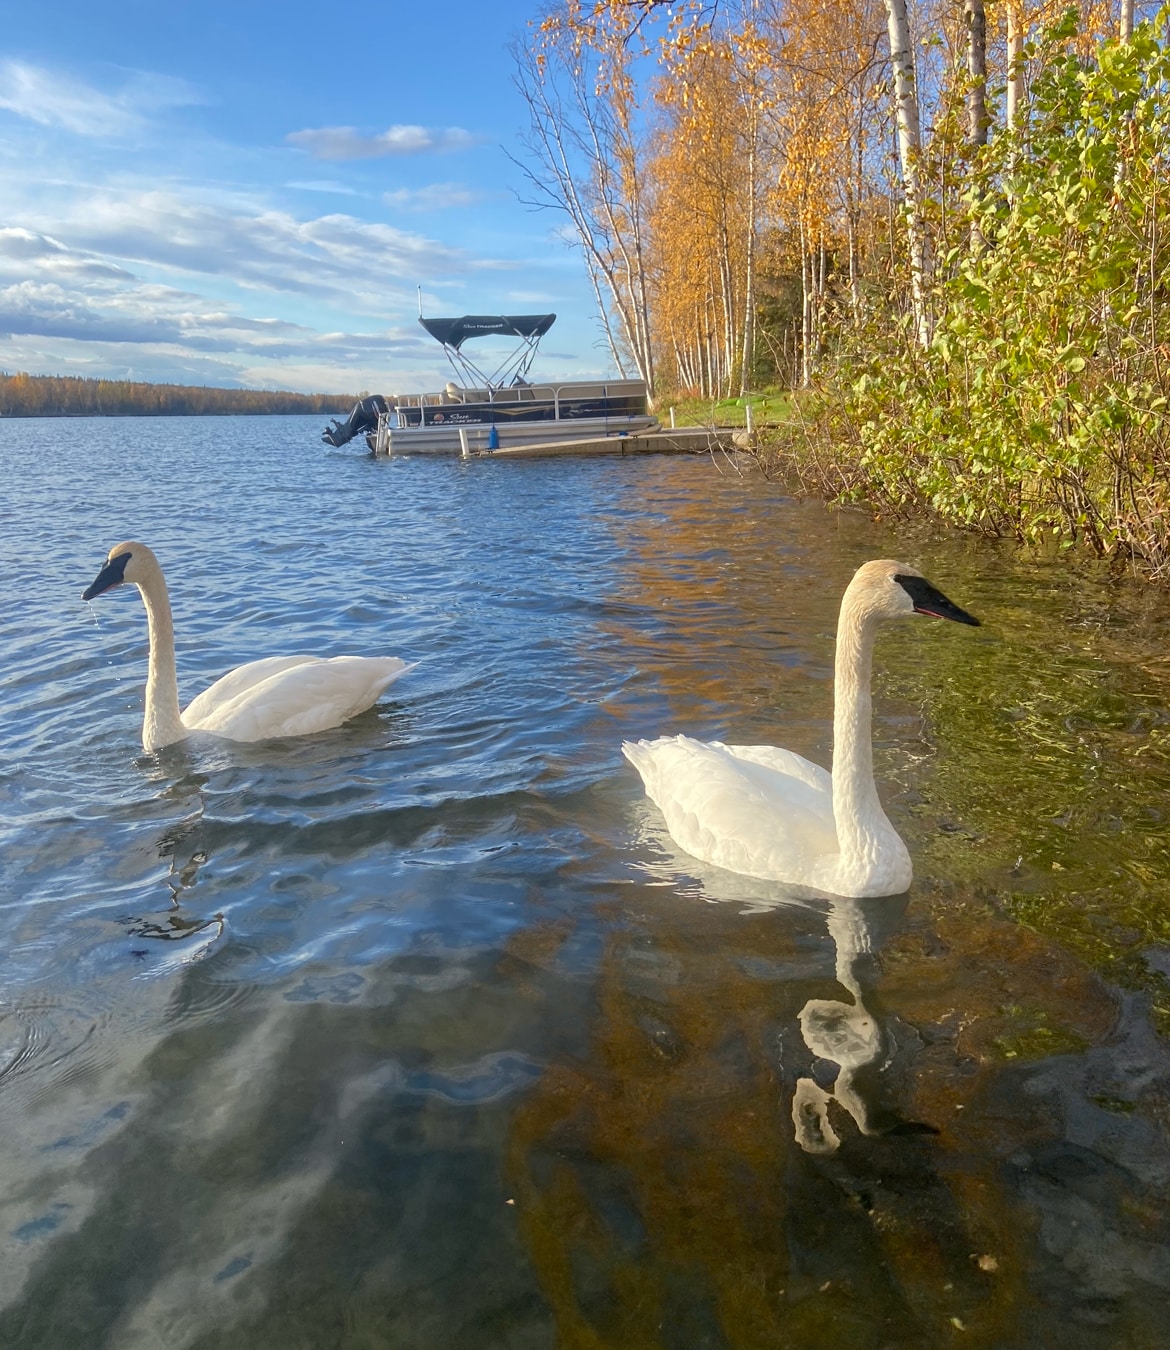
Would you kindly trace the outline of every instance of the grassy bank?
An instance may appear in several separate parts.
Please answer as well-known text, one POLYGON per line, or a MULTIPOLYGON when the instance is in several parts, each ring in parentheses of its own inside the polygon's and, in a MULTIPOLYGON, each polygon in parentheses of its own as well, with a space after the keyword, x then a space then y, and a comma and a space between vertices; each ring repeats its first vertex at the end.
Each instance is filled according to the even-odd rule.
POLYGON ((753 424, 758 428, 779 425, 792 417, 792 396, 789 392, 772 389, 737 397, 715 401, 681 396, 666 396, 659 400, 658 416, 664 425, 669 425, 670 411, 673 407, 676 426, 745 426, 748 406, 752 408, 753 424))

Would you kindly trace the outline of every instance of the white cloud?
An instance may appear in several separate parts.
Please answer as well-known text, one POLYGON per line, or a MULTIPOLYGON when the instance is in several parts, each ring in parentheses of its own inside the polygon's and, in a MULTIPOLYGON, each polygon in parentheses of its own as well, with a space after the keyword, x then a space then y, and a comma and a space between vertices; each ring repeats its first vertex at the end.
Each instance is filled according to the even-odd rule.
MULTIPOLYGON (((399 313, 418 280, 466 275, 508 264, 482 259, 418 233, 336 212, 303 220, 285 211, 228 209, 224 204, 198 201, 172 191, 100 192, 55 211, 42 232, 45 242, 38 245, 17 232, 8 246, 13 249, 40 250, 40 267, 80 267, 83 263, 165 269, 225 279, 241 287, 326 300, 349 311, 384 316, 399 313)), ((4 257, 4 241, 0 237, 0 265, 4 257)))
MULTIPOLYGON (((411 390, 444 384, 437 346, 413 323, 419 282, 434 300, 429 312, 492 309, 511 286, 549 284, 509 232, 443 231, 435 219, 399 213, 462 207, 496 198, 455 181, 424 183, 387 196, 346 184, 350 168, 303 161, 291 175, 288 148, 241 151, 191 132, 173 146, 175 127, 144 115, 148 107, 193 100, 182 89, 122 73, 88 73, 83 83, 0 58, 0 368, 201 383, 324 390, 411 390), (261 161, 271 187, 253 177, 261 161)), ((331 147, 349 153, 416 154, 474 144, 477 138, 460 128, 396 127, 376 137, 341 128, 331 147)))
MULTIPOLYGON (((331 332, 277 318, 250 316, 189 290, 144 280, 53 237, 22 227, 0 228, 0 368, 261 387, 352 391, 400 383, 413 387, 419 380, 405 371, 429 372, 434 359, 433 344, 416 327, 391 325, 364 332, 331 332)), ((406 296, 398 295, 399 313, 406 296)))
POLYGON ((336 182, 324 180, 304 180, 300 181, 289 181, 285 186, 294 190, 338 195, 355 196, 361 195, 353 188, 336 182))
POLYGON ((95 341, 92 336, 68 337, 0 334, 0 370, 81 375, 92 378, 127 378, 165 382, 323 392, 393 391, 438 388, 450 377, 434 363, 433 342, 421 347, 411 334, 388 332, 380 334, 316 336, 317 342, 307 338, 301 347, 207 348, 172 342, 95 341))
POLYGON ((395 125, 376 135, 365 135, 352 127, 329 127, 291 132, 285 139, 290 143, 321 160, 351 160, 465 149, 480 143, 482 138, 460 127, 428 128, 416 125, 395 125))
POLYGON ((118 92, 109 95, 71 76, 11 59, 0 62, 0 107, 38 125, 62 129, 86 137, 114 137, 126 135, 142 126, 146 115, 166 107, 188 105, 200 100, 184 81, 143 73, 133 73, 118 92))
POLYGON ((180 292, 161 294, 162 288, 142 287, 118 297, 93 298, 88 304, 58 288, 25 284, 0 290, 0 369, 172 382, 324 392, 384 391, 435 386, 440 374, 434 367, 434 345, 414 330, 396 328, 364 333, 323 333, 277 320, 255 320, 210 308, 205 302, 180 292))
POLYGON ((254 319, 235 313, 184 291, 148 284, 85 292, 70 290, 54 283, 23 281, 0 289, 0 336, 7 338, 67 339, 80 342, 180 347, 193 352, 235 353, 272 360, 328 357, 339 365, 373 357, 430 355, 428 342, 413 330, 393 328, 371 333, 322 333, 305 326, 273 318, 254 319))
POLYGON ((485 194, 453 182, 444 182, 427 185, 416 189, 400 189, 383 193, 383 200, 389 205, 413 211, 425 211, 467 207, 483 200, 485 194))
POLYGON ((5 264, 12 263, 23 273, 30 269, 58 276, 76 278, 107 278, 113 280, 128 278, 130 274, 123 269, 96 257, 72 250, 55 238, 18 227, 0 227, 0 273, 8 269, 5 264))
POLYGON ((40 258, 67 253, 65 246, 53 238, 17 227, 0 228, 0 255, 15 258, 40 258))

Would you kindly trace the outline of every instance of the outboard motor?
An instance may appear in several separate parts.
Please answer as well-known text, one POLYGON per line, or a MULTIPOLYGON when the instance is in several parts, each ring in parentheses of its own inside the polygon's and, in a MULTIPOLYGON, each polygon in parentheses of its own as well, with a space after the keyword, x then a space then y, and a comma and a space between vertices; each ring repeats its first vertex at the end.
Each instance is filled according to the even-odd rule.
POLYGON ((382 395, 372 395, 356 403, 345 423, 337 419, 332 419, 332 425, 322 433, 322 442, 335 447, 342 447, 357 435, 377 430, 379 416, 387 411, 388 404, 382 395))

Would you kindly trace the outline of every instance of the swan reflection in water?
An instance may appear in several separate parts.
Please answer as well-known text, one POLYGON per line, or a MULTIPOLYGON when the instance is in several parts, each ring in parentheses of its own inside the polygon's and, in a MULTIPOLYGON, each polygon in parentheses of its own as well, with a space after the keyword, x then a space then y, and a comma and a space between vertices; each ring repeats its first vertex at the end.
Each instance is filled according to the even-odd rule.
POLYGON ((808 998, 798 1015, 800 1033, 813 1061, 795 1081, 791 1112, 796 1142, 809 1154, 832 1154, 841 1146, 841 1137, 831 1118, 834 1103, 864 1136, 937 1133, 931 1125, 903 1119, 886 1103, 884 1076, 898 1048, 879 1012, 877 955, 882 944, 903 925, 908 895, 873 898, 838 897, 733 873, 698 860, 679 849, 658 816, 643 807, 635 834, 659 857, 637 865, 653 884, 671 886, 682 897, 739 905, 745 915, 787 909, 823 914, 835 946, 835 976, 848 998, 808 998))
POLYGON ((206 775, 195 771, 195 763, 182 742, 164 749, 162 762, 149 767, 148 776, 163 786, 161 796, 187 809, 184 815, 167 826, 155 840, 156 856, 169 867, 164 882, 169 895, 165 909, 123 914, 119 920, 129 938, 152 943, 177 944, 169 949, 134 945, 128 951, 135 962, 149 961, 152 976, 193 964, 209 955, 226 933, 226 923, 222 911, 209 916, 192 914, 189 904, 198 885, 201 870, 208 861, 204 831, 206 775), (180 770, 186 770, 177 780, 173 775, 180 770))
POLYGON ((827 927, 836 944, 836 978, 853 1000, 810 998, 798 1014, 803 1041, 818 1060, 838 1066, 832 1086, 823 1087, 811 1076, 801 1076, 795 1084, 792 1112, 796 1141, 806 1152, 828 1154, 840 1147, 840 1138, 830 1119, 829 1106, 834 1100, 853 1120, 863 1136, 891 1132, 888 1122, 880 1122, 866 1097, 877 1086, 873 1081, 888 1062, 888 1038, 880 1021, 866 1005, 863 979, 872 991, 874 932, 870 911, 879 910, 878 917, 888 920, 893 909, 899 918, 905 906, 897 900, 867 901, 840 898, 831 900, 827 927))

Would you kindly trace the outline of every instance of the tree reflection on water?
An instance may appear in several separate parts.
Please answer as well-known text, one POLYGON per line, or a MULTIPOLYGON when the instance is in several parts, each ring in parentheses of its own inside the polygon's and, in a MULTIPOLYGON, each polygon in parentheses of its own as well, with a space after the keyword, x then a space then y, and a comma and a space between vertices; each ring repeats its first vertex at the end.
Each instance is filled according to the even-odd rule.
MULTIPOLYGON (((763 903, 743 896, 744 879, 726 879, 738 903, 708 904, 714 870, 671 887, 641 883, 612 915, 596 987, 597 1013, 588 1056, 552 1066, 514 1116, 509 1155, 522 1233, 566 1346, 939 1345, 961 1334, 965 1345, 1042 1344, 1068 1308, 1078 1345, 1155 1344, 1156 1313, 1111 1292, 1122 1266, 1131 1289, 1164 1237, 1145 1188, 1164 1143, 1089 1096, 1083 1055, 1055 1096, 1037 1062, 1012 1048, 1021 1025, 1044 1026, 1107 1065, 1119 1020, 1115 996, 1073 959, 969 893, 924 894, 911 900, 763 903), (1087 1205, 1100 1238, 1131 1247, 1106 1276, 1070 1266, 1054 1233, 1067 1209, 1087 1205), (1076 1136, 1092 1118, 1128 1159, 1103 1191, 1076 1136), (1132 1206, 1140 1199, 1146 1231, 1136 1232, 1132 1206)), ((1170 1063, 1159 1046, 1154 1076, 1165 1093, 1170 1063)))

